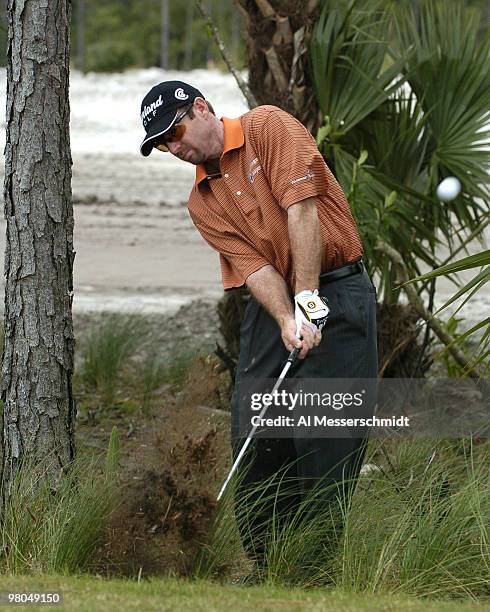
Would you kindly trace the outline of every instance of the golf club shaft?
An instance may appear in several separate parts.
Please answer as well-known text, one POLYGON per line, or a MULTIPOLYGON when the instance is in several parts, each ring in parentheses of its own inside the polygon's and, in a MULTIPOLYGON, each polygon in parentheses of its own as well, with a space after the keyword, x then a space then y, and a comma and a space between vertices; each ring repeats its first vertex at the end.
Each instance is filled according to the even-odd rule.
MULTIPOLYGON (((217 497, 217 501, 220 500, 227 486, 237 469, 258 427, 256 424, 250 432, 240 450, 224 483, 223 484, 217 497)), ((295 348, 291 352, 283 369, 271 393, 272 394, 278 389, 290 368, 296 359, 301 348, 295 348)), ((259 421, 264 415, 268 407, 266 404, 262 409, 262 410, 259 416, 259 421)))

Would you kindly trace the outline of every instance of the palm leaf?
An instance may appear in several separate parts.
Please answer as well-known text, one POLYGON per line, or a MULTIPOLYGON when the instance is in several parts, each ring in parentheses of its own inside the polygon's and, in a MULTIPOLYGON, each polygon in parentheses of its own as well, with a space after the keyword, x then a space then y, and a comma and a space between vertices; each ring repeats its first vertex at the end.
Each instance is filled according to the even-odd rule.
POLYGON ((448 300, 443 304, 435 314, 446 308, 464 295, 465 299, 459 304, 453 315, 454 317, 474 295, 479 292, 490 279, 490 267, 488 267, 473 278, 463 287, 459 290, 448 300))
POLYGON ((346 133, 377 108, 404 80, 401 70, 405 57, 399 59, 389 67, 383 69, 387 50, 387 42, 382 32, 387 29, 387 13, 382 0, 370 0, 368 11, 365 1, 357 0, 324 0, 320 17, 314 27, 310 43, 310 57, 312 69, 312 76, 322 114, 330 117, 332 129, 331 137, 334 141, 336 136, 346 133))
POLYGON ((488 34, 482 43, 474 36, 478 28, 478 14, 456 3, 426 1, 421 3, 419 14, 406 7, 395 9, 397 37, 401 46, 400 58, 408 44, 415 50, 406 60, 405 69, 408 83, 425 111, 429 114, 431 138, 430 149, 431 154, 430 165, 437 170, 437 179, 451 174, 460 178, 466 193, 481 197, 488 197, 488 144, 490 135, 489 124, 490 75, 489 64, 490 38, 488 34))
POLYGON ((454 262, 449 263, 425 274, 412 279, 410 282, 414 282, 419 281, 459 272, 487 265, 490 265, 490 249, 471 255, 454 262))
MULTIPOLYGON (((445 276, 462 271, 487 266, 477 274, 451 297, 439 310, 439 312, 461 297, 466 294, 466 298, 456 311, 457 312, 479 291, 490 281, 490 249, 480 253, 474 254, 451 263, 413 279, 408 282, 412 283, 421 280, 425 280, 444 275, 445 276)), ((481 352, 476 359, 475 364, 481 363, 484 359, 485 354, 484 350, 490 339, 490 317, 486 317, 481 321, 474 325, 463 334, 457 337, 454 341, 461 342, 481 329, 485 330, 477 345, 477 350, 481 352)))

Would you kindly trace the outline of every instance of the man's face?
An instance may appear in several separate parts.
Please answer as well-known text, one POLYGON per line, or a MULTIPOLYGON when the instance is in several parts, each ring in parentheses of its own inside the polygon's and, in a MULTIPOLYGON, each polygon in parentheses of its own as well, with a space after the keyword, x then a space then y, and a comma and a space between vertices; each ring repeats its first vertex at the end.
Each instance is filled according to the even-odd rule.
MULTIPOLYGON (((181 120, 176 122, 185 126, 186 130, 182 137, 178 140, 174 142, 165 142, 170 153, 179 158, 194 165, 203 164, 208 160, 212 151, 210 147, 212 128, 211 124, 207 119, 209 115, 209 111, 204 100, 197 98, 194 102, 192 110, 193 118, 187 113, 181 120)), ((183 116, 185 112, 184 108, 178 116, 183 116)))

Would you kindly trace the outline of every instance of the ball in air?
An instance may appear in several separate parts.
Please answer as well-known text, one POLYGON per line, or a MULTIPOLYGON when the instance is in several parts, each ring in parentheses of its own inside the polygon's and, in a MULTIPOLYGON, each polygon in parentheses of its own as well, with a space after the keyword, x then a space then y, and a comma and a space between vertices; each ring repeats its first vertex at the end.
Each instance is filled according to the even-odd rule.
POLYGON ((437 196, 439 200, 444 202, 448 202, 452 200, 457 197, 461 190, 461 184, 459 180, 455 177, 446 177, 438 186, 436 192, 437 196))

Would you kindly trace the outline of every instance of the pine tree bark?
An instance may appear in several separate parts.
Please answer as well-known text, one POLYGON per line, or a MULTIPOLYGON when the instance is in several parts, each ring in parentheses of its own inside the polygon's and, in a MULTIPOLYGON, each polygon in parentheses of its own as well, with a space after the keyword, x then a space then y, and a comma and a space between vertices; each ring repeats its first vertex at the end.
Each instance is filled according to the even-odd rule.
POLYGON ((70 463, 74 455, 74 401, 72 393, 73 354, 74 342, 72 321, 73 215, 71 200, 71 158, 69 136, 69 108, 70 0, 8 0, 7 128, 4 190, 7 233, 5 264, 6 285, 5 300, 5 328, 2 395, 4 401, 2 505, 6 503, 21 462, 42 470, 55 488, 62 469, 70 463))

